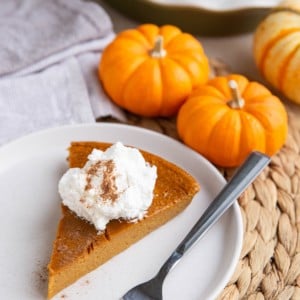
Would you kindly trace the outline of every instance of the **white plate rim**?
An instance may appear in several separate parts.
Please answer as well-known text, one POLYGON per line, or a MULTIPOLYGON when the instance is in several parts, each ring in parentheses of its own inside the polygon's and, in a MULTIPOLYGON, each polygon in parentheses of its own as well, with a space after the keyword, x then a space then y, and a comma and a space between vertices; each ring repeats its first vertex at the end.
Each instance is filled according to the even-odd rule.
POLYGON ((254 4, 249 1, 242 4, 234 2, 230 2, 230 5, 222 7, 220 6, 219 8, 210 6, 206 3, 202 3, 191 0, 187 2, 185 1, 179 2, 173 2, 165 0, 144 0, 142 1, 152 3, 159 6, 168 7, 176 7, 180 8, 183 7, 187 7, 196 9, 200 9, 207 12, 216 13, 232 13, 236 12, 237 13, 241 11, 248 10, 253 10, 268 9, 272 8, 280 3, 280 1, 276 0, 276 4, 273 0, 272 3, 268 2, 268 3, 256 1, 254 4))
MULTIPOLYGON (((75 130, 86 130, 92 127, 93 128, 102 129, 127 130, 145 134, 152 135, 157 138, 166 140, 171 143, 173 143, 191 153, 196 153, 196 152, 179 141, 178 141, 173 138, 152 130, 132 125, 117 123, 110 123, 101 122, 95 123, 76 124, 66 125, 45 129, 35 132, 26 135, 1 146, 0 149, 0 165, 2 156, 9 151, 9 149, 17 147, 23 143, 27 143, 45 135, 50 134, 58 133, 62 131, 75 130)), ((241 212, 237 202, 237 201, 228 209, 233 210, 236 220, 239 225, 237 229, 238 234, 236 242, 235 253, 234 252, 232 262, 225 275, 216 287, 214 291, 211 292, 208 299, 215 299, 225 287, 233 273, 237 265, 243 245, 243 224, 241 212)), ((200 160, 210 168, 219 179, 225 185, 226 181, 216 167, 205 158, 201 154, 197 153, 200 160)), ((148 151, 145 147, 144 150, 148 151)))

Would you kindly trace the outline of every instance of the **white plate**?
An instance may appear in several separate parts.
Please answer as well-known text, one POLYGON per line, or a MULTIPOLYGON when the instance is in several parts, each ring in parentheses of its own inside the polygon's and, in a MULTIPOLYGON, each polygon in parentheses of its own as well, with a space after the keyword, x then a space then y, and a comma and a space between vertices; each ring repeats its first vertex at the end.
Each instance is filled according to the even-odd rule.
MULTIPOLYGON (((0 183, 1 201, 0 236, 0 299, 45 299, 47 282, 45 278, 45 267, 49 259, 58 221, 60 217, 60 208, 57 184, 60 177, 67 168, 66 156, 69 143, 74 140, 96 140, 108 142, 122 141, 123 143, 138 147, 159 155, 175 163, 190 172, 200 183, 202 188, 185 211, 172 220, 96 270, 88 274, 56 296, 55 299, 92 299, 111 300, 118 299, 131 287, 150 278, 183 238, 226 181, 213 166, 201 156, 178 142, 161 134, 135 127, 115 124, 96 124, 69 126, 44 131, 27 136, 0 148, 0 183)), ((214 299, 226 285, 238 261, 242 243, 242 222, 239 208, 236 203, 206 235, 198 244, 193 247, 166 279, 164 287, 164 299, 170 300, 195 299, 214 299)))
POLYGON ((148 0, 148 1, 163 5, 176 6, 189 6, 194 7, 201 8, 214 11, 220 11, 236 10, 252 8, 271 8, 279 4, 281 0, 216 0, 210 1, 188 0, 148 0))

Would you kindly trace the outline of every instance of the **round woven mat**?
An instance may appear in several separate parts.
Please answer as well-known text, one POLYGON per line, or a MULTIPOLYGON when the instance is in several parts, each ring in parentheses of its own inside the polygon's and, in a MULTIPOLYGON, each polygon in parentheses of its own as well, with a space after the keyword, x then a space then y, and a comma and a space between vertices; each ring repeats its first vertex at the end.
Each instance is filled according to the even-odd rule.
MULTIPOLYGON (((300 300, 300 123, 291 107, 287 106, 289 117, 289 135, 284 147, 272 158, 271 163, 239 199, 239 203, 243 219, 244 229, 244 240, 239 262, 231 279, 217 300, 234 300, 238 299, 261 300, 265 299, 284 300, 300 300)), ((174 118, 143 118, 127 113, 128 123, 160 132, 178 140, 174 118)), ((218 61, 211 60, 212 75, 222 75, 228 73, 226 65, 218 61)), ((232 174, 235 169, 219 169, 227 180, 232 174)), ((116 121, 109 118, 103 121, 116 121)))

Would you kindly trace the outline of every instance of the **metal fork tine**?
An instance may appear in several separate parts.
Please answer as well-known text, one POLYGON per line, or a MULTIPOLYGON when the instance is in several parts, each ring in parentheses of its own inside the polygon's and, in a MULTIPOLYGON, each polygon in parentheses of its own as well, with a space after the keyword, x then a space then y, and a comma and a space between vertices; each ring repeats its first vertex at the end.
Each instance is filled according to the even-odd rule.
POLYGON ((162 285, 163 281, 162 279, 158 277, 154 277, 153 279, 149 281, 136 286, 130 290, 123 296, 122 300, 162 300, 162 285))

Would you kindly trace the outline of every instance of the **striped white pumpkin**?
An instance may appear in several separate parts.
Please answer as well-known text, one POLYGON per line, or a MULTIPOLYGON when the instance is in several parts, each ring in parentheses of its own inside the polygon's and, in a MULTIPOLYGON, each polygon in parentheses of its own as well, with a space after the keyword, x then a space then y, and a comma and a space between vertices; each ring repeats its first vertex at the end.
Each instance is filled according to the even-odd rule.
POLYGON ((270 13, 258 26, 254 36, 254 57, 257 65, 265 79, 284 94, 289 99, 300 104, 300 0, 287 0, 282 2, 279 6, 270 12, 270 13))

